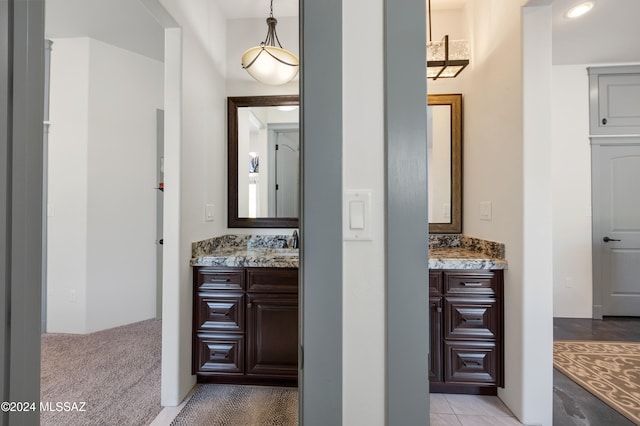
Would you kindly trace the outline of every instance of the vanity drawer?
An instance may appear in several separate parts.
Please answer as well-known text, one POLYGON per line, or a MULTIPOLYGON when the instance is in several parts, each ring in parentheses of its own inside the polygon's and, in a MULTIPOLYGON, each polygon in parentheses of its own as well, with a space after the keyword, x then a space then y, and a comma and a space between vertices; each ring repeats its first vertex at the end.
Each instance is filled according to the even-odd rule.
POLYGON ((196 290, 244 290, 245 275, 245 271, 242 269, 235 270, 227 268, 223 269, 217 269, 199 268, 196 273, 196 290))
POLYGON ((479 271, 469 272, 451 272, 445 271, 444 276, 445 294, 450 295, 466 295, 495 296, 497 293, 498 282, 494 272, 489 271, 483 272, 479 271))
POLYGON ((442 271, 438 270, 439 271, 435 271, 429 270, 429 292, 431 295, 438 294, 442 294, 443 284, 442 286, 443 276, 442 271))
POLYGON ((499 311, 496 299, 490 298, 470 297, 466 298, 462 297, 445 297, 445 322, 444 339, 496 339, 499 334, 499 311))
POLYGON ((200 374, 214 373, 235 374, 242 375, 244 372, 244 360, 245 342, 244 335, 240 334, 219 334, 197 333, 196 339, 195 370, 200 374))
POLYGON ((247 291, 257 293, 298 293, 298 268, 261 268, 247 269, 247 270, 247 291))
POLYGON ((205 330, 231 332, 243 332, 245 328, 245 305, 243 293, 198 293, 196 301, 196 309, 195 316, 196 322, 194 325, 197 330, 205 330))
POLYGON ((452 383, 499 384, 499 350, 494 342, 445 342, 445 381, 452 383))

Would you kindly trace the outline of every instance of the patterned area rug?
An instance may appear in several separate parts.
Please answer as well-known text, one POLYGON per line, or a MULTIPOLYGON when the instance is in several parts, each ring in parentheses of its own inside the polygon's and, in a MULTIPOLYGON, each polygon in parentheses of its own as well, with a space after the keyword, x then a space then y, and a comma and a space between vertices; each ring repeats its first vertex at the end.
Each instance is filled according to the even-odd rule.
POLYGON ((173 426, 293 426, 298 425, 298 395, 297 388, 206 384, 199 387, 171 424, 173 426))
POLYGON ((554 341, 554 367, 610 406, 636 424, 640 424, 640 343, 626 342, 578 341, 554 341))

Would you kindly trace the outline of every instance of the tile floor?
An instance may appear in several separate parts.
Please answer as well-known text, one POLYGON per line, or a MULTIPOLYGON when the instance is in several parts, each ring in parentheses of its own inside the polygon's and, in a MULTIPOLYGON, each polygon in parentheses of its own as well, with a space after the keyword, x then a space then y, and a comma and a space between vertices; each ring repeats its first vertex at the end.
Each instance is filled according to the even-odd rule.
POLYGON ((473 426, 495 426, 522 425, 498 397, 492 396, 470 395, 440 394, 430 394, 430 426, 446 426, 450 425, 473 426))

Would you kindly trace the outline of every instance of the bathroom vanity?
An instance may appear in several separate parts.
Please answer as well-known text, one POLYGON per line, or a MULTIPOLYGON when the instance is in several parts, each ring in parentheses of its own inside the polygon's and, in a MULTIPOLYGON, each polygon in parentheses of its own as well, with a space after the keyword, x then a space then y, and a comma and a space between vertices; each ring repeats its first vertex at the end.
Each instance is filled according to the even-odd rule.
POLYGON ((507 266, 504 256, 504 247, 500 244, 459 235, 432 235, 430 239, 429 270, 430 342, 429 376, 431 392, 479 394, 495 395, 498 387, 504 386, 504 358, 503 271, 507 266))
POLYGON ((198 382, 253 384, 297 385, 298 353, 298 250, 281 247, 286 237, 280 236, 255 237, 243 236, 225 236, 194 244, 194 256, 192 260, 194 293, 193 316, 193 345, 192 372, 197 375, 198 382))
MULTIPOLYGON (((194 293, 193 310, 193 349, 192 370, 199 382, 257 384, 297 385, 298 366, 298 250, 285 247, 291 245, 290 236, 252 236, 226 235, 194 243, 192 260, 194 293)), ((430 359, 428 368, 431 392, 482 394, 496 394, 498 387, 504 386, 503 295, 503 272, 507 267, 502 244, 459 235, 446 234, 429 236, 430 359)))

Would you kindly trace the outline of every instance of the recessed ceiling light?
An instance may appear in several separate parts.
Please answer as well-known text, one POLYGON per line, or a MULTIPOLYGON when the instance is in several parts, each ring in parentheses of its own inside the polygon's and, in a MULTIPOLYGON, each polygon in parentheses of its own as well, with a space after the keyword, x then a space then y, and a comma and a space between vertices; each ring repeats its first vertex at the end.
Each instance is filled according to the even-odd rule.
POLYGON ((593 2, 589 1, 577 5, 568 10, 566 14, 567 17, 573 19, 573 18, 577 18, 587 13, 593 8, 594 4, 593 2))

